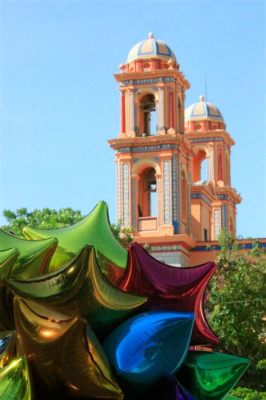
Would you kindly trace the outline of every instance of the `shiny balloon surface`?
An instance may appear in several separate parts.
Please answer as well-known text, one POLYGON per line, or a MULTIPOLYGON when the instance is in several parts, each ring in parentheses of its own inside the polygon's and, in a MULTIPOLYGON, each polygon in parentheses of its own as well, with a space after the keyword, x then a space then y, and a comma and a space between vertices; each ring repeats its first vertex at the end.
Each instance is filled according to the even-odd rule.
POLYGON ((249 363, 248 359, 220 353, 195 351, 189 353, 179 376, 180 381, 184 383, 184 385, 189 384, 191 392, 200 400, 208 399, 209 400, 221 399, 230 391, 240 378, 248 367, 249 363))
POLYGON ((111 232, 107 207, 106 203, 102 201, 97 204, 90 214, 79 222, 72 226, 59 229, 44 230, 34 229, 26 226, 23 231, 26 238, 31 239, 42 239, 54 237, 58 240, 58 246, 52 259, 50 265, 50 270, 53 270, 59 267, 64 263, 70 260, 81 251, 84 246, 88 244, 94 247, 98 256, 102 255, 119 267, 124 268, 127 261, 127 252, 116 240, 111 232))
POLYGON ((205 294, 208 283, 216 270, 213 262, 190 268, 177 268, 161 263, 144 250, 139 244, 133 243, 127 251, 115 239, 110 228, 107 206, 101 201, 90 214, 77 224, 66 228, 42 231, 28 227, 24 228, 25 240, 0 230, 0 400, 71 400, 76 399, 101 400, 215 400, 230 399, 229 393, 249 365, 247 359, 219 353, 198 351, 197 345, 208 345, 211 351, 219 340, 209 326, 204 310, 205 294))
POLYGON ((104 343, 104 348, 117 374, 131 383, 133 383, 139 387, 153 384, 163 377, 175 373, 182 363, 186 355, 190 341, 191 334, 194 320, 194 315, 190 313, 162 312, 146 312, 130 319, 114 330, 104 343))

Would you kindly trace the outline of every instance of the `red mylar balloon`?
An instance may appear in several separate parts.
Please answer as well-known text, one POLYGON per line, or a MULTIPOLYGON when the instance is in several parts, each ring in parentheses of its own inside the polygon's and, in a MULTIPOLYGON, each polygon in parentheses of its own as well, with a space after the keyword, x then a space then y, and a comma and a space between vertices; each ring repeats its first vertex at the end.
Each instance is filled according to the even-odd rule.
POLYGON ((218 339, 209 326, 204 311, 204 300, 206 287, 216 268, 214 262, 209 262, 198 266, 192 267, 179 268, 167 265, 157 260, 144 250, 142 246, 134 242, 129 249, 129 256, 128 263, 123 276, 119 284, 120 288, 127 292, 149 297, 149 301, 145 308, 156 310, 165 310, 186 311, 195 313, 195 322, 192 339, 192 344, 196 345, 201 344, 209 344, 213 345, 219 343, 218 339))

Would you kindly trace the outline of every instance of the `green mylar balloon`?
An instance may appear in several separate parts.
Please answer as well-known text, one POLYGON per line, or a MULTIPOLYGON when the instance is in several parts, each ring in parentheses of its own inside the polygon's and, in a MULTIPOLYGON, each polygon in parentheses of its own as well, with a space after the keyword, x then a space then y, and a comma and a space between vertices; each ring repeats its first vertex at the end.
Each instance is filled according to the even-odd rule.
POLYGON ((56 316, 51 314, 49 319, 40 317, 29 308, 25 304, 21 299, 14 298, 14 314, 17 336, 17 343, 18 353, 27 355, 34 375, 37 379, 44 386, 44 390, 49 393, 57 394, 57 398, 64 399, 69 395, 76 397, 107 399, 123 399, 123 394, 111 372, 108 361, 96 337, 85 320, 77 318, 60 321, 56 321, 56 316))
POLYGON ((6 366, 14 356, 15 354, 15 332, 13 331, 7 331, 3 332, 0 332, 0 369, 6 366))
POLYGON ((26 358, 24 357, 14 359, 6 366, 0 370, 0 396, 1 400, 32 400, 32 394, 30 378, 26 358))
POLYGON ((0 251, 0 330, 12 329, 13 327, 11 307, 12 309, 12 302, 10 298, 6 283, 7 283, 7 279, 11 272, 11 270, 17 259, 19 255, 18 249, 10 249, 8 250, 0 251))
POLYGON ((222 353, 195 351, 191 351, 188 355, 183 366, 178 375, 178 379, 185 386, 189 388, 190 392, 200 400, 215 400, 224 398, 226 395, 234 386, 238 381, 249 365, 249 361, 248 359, 222 353))
POLYGON ((127 261, 127 252, 114 237, 110 228, 107 204, 103 201, 98 203, 91 213, 82 220, 76 224, 71 226, 59 229, 42 230, 31 228, 27 226, 23 229, 23 233, 27 239, 42 239, 52 237, 57 238, 59 243, 58 247, 51 261, 50 270, 57 269, 72 258, 79 253, 86 244, 93 246, 96 250, 97 256, 103 255, 107 259, 121 268, 125 268, 127 261))
POLYGON ((1 229, 0 230, 0 251, 9 249, 14 248, 19 251, 19 256, 16 263, 14 265, 11 272, 12 277, 16 277, 20 279, 25 279, 40 275, 42 273, 47 271, 49 267, 49 262, 51 257, 55 250, 57 244, 57 240, 55 238, 51 238, 37 241, 33 240, 31 241, 19 238, 8 233, 1 229))
POLYGON ((3 277, 6 278, 10 271, 10 270, 14 263, 17 259, 19 255, 19 251, 18 250, 14 248, 9 248, 11 249, 1 250, 0 251, 0 277, 3 278, 3 277))
POLYGON ((109 330, 121 322, 147 301, 147 298, 129 294, 118 289, 108 282, 98 266, 94 249, 89 246, 85 246, 78 256, 73 260, 61 268, 53 272, 40 277, 22 281, 13 280, 9 279, 9 285, 11 289, 25 299, 35 301, 29 305, 37 314, 48 317, 51 309, 59 315, 66 315, 71 318, 84 316, 98 335, 102 336, 107 334, 109 330))

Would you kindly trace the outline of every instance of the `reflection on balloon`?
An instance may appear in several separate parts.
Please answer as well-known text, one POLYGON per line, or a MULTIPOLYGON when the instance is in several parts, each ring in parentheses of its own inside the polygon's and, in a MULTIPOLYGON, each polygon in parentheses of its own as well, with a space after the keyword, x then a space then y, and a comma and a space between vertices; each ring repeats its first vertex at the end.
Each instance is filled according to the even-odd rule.
POLYGON ((215 271, 215 264, 211 262, 194 267, 178 268, 162 263, 154 258, 148 253, 138 243, 133 243, 129 249, 129 260, 122 279, 119 284, 119 287, 127 292, 150 297, 147 309, 154 310, 168 309, 177 311, 194 312, 195 316, 195 322, 192 339, 192 344, 197 345, 201 344, 214 345, 218 343, 218 339, 209 326, 205 315, 203 306, 206 288, 208 283, 215 271))
POLYGON ((7 279, 11 272, 13 266, 17 260, 19 253, 17 249, 10 249, 6 250, 0 251, 0 331, 11 329, 13 329, 12 312, 11 313, 12 301, 10 297, 7 286, 7 279))
POLYGON ((213 352, 187 351, 199 343, 212 347, 218 343, 218 339, 208 324, 204 310, 205 290, 215 270, 214 262, 190 268, 176 268, 162 263, 155 259, 138 244, 132 244, 127 252, 114 238, 110 228, 107 206, 101 201, 90 214, 77 224, 67 228, 43 231, 26 227, 24 233, 28 240, 21 239, 0 230, 0 398, 4 400, 33 400, 33 391, 35 400, 111 399, 116 400, 215 400, 232 398, 228 394, 248 366, 248 359, 213 352))
POLYGON ((2 368, 6 366, 15 355, 15 332, 13 331, 3 331, 5 332, 0 332, 0 368, 2 368))
POLYGON ((23 229, 23 233, 27 239, 43 239, 52 237, 57 238, 59 244, 51 261, 50 270, 53 270, 60 267, 64 263, 68 261, 80 252, 85 245, 90 245, 94 247, 97 253, 100 253, 109 260, 119 267, 124 268, 127 261, 127 252, 114 237, 111 230, 109 220, 107 204, 101 200, 96 206, 89 215, 79 222, 69 227, 58 229, 44 230, 34 229, 27 226, 23 229))
POLYGON ((249 363, 248 359, 220 353, 195 351, 196 352, 189 352, 179 376, 180 381, 185 385, 189 384, 191 392, 200 400, 213 400, 222 398, 230 391, 240 378, 248 367, 249 363))
POLYGON ((77 393, 81 396, 116 399, 122 399, 122 393, 110 370, 108 362, 99 342, 84 320, 80 319, 72 319, 61 321, 55 321, 52 314, 49 319, 42 318, 33 312, 19 299, 15 299, 14 312, 16 327, 18 338, 17 342, 19 354, 26 354, 29 358, 32 369, 45 386, 47 390, 53 389, 56 393, 76 395, 77 393))
MULTIPOLYGON (((93 247, 85 246, 79 255, 65 266, 51 273, 35 279, 21 281, 9 280, 9 286, 16 293, 26 298, 47 306, 47 311, 39 309, 38 313, 44 316, 48 316, 51 309, 72 318, 77 317, 85 317, 96 333, 101 336, 105 335, 112 328, 136 311, 137 308, 144 304, 147 300, 146 298, 126 293, 115 287, 106 280, 97 263, 93 247)), ((31 308, 36 310, 36 306, 32 304, 31 308)))
POLYGON ((162 312, 147 312, 132 318, 125 322, 113 331, 109 337, 104 341, 104 348, 110 361, 114 367, 117 374, 123 378, 126 382, 136 385, 138 389, 149 386, 155 383, 164 376, 175 373, 182 363, 187 351, 190 340, 194 319, 194 315, 190 313, 162 312))
POLYGON ((55 250, 57 243, 57 239, 50 237, 44 240, 26 240, 19 238, 4 231, 5 230, 0 229, 0 250, 8 250, 12 248, 16 249, 19 253, 19 256, 17 260, 12 269, 11 276, 21 279, 25 279, 37 276, 44 272, 48 272, 49 264, 50 260, 55 250))
POLYGON ((0 398, 4 400, 31 400, 33 399, 31 387, 31 383, 28 369, 27 362, 25 356, 20 358, 14 359, 6 366, 0 370, 0 398))

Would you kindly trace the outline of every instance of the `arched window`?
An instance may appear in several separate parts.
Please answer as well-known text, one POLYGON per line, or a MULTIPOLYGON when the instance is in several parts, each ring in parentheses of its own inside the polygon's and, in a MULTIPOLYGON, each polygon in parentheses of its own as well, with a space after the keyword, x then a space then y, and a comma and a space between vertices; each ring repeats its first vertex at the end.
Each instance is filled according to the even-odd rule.
POLYGON ((192 161, 192 183, 201 182, 203 183, 208 181, 208 160, 206 152, 203 150, 199 150, 197 154, 194 157, 192 161))
POLYGON ((149 136, 152 135, 156 135, 157 128, 156 127, 156 107, 155 96, 152 94, 146 94, 141 98, 139 107, 140 117, 140 131, 141 135, 149 136))
POLYGON ((138 197, 139 201, 138 206, 138 216, 141 217, 157 216, 157 184, 156 180, 155 169, 151 167, 147 168, 141 173, 139 181, 139 193, 138 197))

